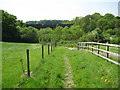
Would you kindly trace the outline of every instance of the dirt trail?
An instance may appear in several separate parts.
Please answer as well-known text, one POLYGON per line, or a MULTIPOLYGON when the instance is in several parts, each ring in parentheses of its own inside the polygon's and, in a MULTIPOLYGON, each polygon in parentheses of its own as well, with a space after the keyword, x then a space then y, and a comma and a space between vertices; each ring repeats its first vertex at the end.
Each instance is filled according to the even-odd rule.
POLYGON ((73 84, 74 86, 73 82, 72 78, 73 78, 71 67, 71 66, 67 57, 65 53, 64 60, 64 62, 66 70, 65 77, 66 75, 65 82, 65 88, 72 88, 73 84))

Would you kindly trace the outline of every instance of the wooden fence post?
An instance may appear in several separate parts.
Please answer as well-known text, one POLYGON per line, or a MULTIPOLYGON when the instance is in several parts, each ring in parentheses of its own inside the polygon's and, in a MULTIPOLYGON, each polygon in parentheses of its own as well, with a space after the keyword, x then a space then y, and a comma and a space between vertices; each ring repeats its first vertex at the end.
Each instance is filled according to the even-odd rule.
POLYGON ((26 50, 27 58, 27 73, 30 78, 30 68, 29 55, 29 49, 26 50))
POLYGON ((50 53, 50 47, 49 49, 50 45, 48 43, 48 56, 50 53))
POLYGON ((98 43, 98 55, 99 53, 100 45, 98 43))
POLYGON ((87 42, 85 45, 85 49, 87 49, 87 44, 88 46, 87 42))
POLYGON ((42 59, 44 59, 44 45, 42 45, 42 59))
MULTIPOLYGON (((107 44, 106 49, 108 51, 109 51, 109 47, 107 44)), ((107 52, 106 57, 109 58, 109 53, 108 54, 107 52)), ((108 44, 108 42, 106 43, 108 44)), ((107 59, 107 61, 108 61, 108 60, 107 59)))
POLYGON ((93 53, 93 42, 92 44, 92 55, 93 53))

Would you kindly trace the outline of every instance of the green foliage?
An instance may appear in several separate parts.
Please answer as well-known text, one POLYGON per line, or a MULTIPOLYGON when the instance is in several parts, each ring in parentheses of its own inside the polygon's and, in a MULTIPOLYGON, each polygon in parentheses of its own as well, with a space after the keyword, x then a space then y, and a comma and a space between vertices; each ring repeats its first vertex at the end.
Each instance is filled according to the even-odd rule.
POLYGON ((22 20, 17 20, 16 23, 17 26, 21 27, 25 27, 25 22, 24 24, 22 20))
POLYGON ((57 24, 66 23, 70 20, 42 20, 38 21, 27 21, 26 24, 57 24))
POLYGON ((16 41, 20 39, 19 34, 19 32, 17 28, 16 29, 17 24, 16 23, 17 19, 16 21, 16 16, 10 14, 2 10, 1 9, 2 15, 2 40, 5 41, 16 41))
POLYGON ((53 30, 50 28, 46 28, 44 29, 40 29, 40 31, 38 33, 39 42, 43 43, 46 42, 44 43, 51 42, 53 30))
POLYGON ((68 27, 67 26, 63 28, 62 31, 63 35, 62 33, 62 39, 65 40, 71 40, 69 39, 73 36, 71 36, 71 32, 70 32, 68 27))
POLYGON ((117 34, 119 33, 117 28, 115 29, 108 29, 102 33, 103 36, 107 42, 112 43, 120 44, 120 42, 119 38, 117 34))
POLYGON ((115 17, 115 16, 109 13, 106 13, 104 16, 104 18, 110 20, 110 19, 114 19, 115 17))
POLYGON ((118 40, 118 36, 119 30, 118 29, 120 26, 120 20, 119 18, 115 18, 115 16, 111 14, 108 13, 103 16, 102 16, 98 13, 96 13, 92 15, 88 15, 80 19, 79 18, 80 24, 81 29, 85 32, 84 36, 83 34, 81 38, 80 36, 80 41, 93 41, 106 42, 120 44, 119 42, 120 42, 119 38, 118 40), (96 34, 93 34, 93 32, 96 32, 96 34))
POLYGON ((2 10, 1 9, 2 14, 2 18, 3 18, 2 22, 3 36, 2 34, 3 40, 4 41, 13 41, 30 42, 37 42, 44 43, 53 42, 51 43, 62 41, 60 40, 73 41, 93 41, 106 42, 120 44, 119 35, 120 22, 120 18, 119 17, 115 17, 114 15, 107 13, 103 16, 98 13, 95 13, 91 15, 88 15, 84 17, 74 17, 76 18, 70 21, 66 20, 48 20, 32 21, 25 22, 28 24, 52 24, 67 23, 74 24, 70 27, 65 26, 64 28, 60 26, 55 26, 57 27, 53 29, 48 27, 48 28, 41 29, 39 30, 35 28, 31 27, 25 27, 25 24, 20 20, 16 20, 16 16, 10 14, 2 10))
POLYGON ((85 42, 89 42, 94 41, 95 42, 99 40, 100 36, 99 32, 100 34, 100 29, 98 28, 94 29, 96 30, 91 31, 91 32, 86 34, 81 37, 80 36, 80 41, 85 42))
POLYGON ((80 38, 84 33, 80 27, 79 25, 74 26, 76 25, 74 25, 70 27, 71 37, 72 35, 71 40, 76 40, 80 38))
POLYGON ((57 45, 67 47, 77 47, 77 43, 76 45, 77 41, 72 41, 60 40, 57 44, 57 45))
POLYGON ((100 19, 99 19, 97 23, 97 27, 101 29, 101 30, 105 30, 108 29, 108 21, 106 19, 102 18, 100 19))
POLYGON ((26 42, 38 42, 38 36, 37 38, 38 31, 39 30, 33 27, 27 27, 29 28, 25 27, 21 27, 19 31, 20 31, 20 35, 22 40, 26 42))
POLYGON ((0 21, 1 24, 2 22, 2 41, 9 41, 20 42, 21 41, 20 34, 19 30, 20 28, 25 26, 25 22, 24 24, 22 20, 17 20, 16 16, 13 15, 8 13, 9 12, 3 11, 5 10, 0 10, 0 11, 2 14, 1 13, 2 17, 2 21, 0 21))
POLYGON ((62 38, 62 31, 63 27, 59 26, 57 26, 54 30, 52 36, 52 42, 57 42, 61 40, 62 38))

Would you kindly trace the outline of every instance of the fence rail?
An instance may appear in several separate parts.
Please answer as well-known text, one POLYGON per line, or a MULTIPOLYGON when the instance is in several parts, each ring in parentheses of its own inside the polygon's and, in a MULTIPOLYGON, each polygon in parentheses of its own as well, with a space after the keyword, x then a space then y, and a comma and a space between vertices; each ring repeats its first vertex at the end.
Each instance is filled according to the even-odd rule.
POLYGON ((120 48, 120 45, 112 44, 105 43, 91 42, 78 42, 78 50, 82 49, 86 49, 86 51, 90 52, 104 59, 106 59, 106 60, 118 65, 120 65, 120 63, 109 58, 109 54, 114 55, 116 55, 118 57, 118 61, 120 56, 118 53, 114 53, 109 51, 110 47, 115 47, 120 48), (100 46, 106 46, 106 50, 100 49, 100 46), (102 55, 100 55, 100 52, 102 52, 106 53, 106 57, 102 55), (97 45, 98 47, 97 48, 92 46, 97 45), (94 52, 95 49, 97 52, 94 52), (91 49, 91 50, 90 51, 90 49, 91 49))
POLYGON ((101 45, 114 47, 120 47, 120 45, 114 44, 103 43, 93 42, 80 42, 78 43, 85 44, 92 44, 101 45))

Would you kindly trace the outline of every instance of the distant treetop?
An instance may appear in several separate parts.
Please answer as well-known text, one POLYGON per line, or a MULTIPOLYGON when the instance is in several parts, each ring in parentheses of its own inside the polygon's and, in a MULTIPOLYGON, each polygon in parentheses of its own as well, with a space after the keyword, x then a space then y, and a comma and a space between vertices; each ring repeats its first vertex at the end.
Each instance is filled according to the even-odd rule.
POLYGON ((64 24, 65 22, 65 25, 68 21, 69 23, 69 20, 41 20, 39 21, 27 21, 26 24, 64 24))

